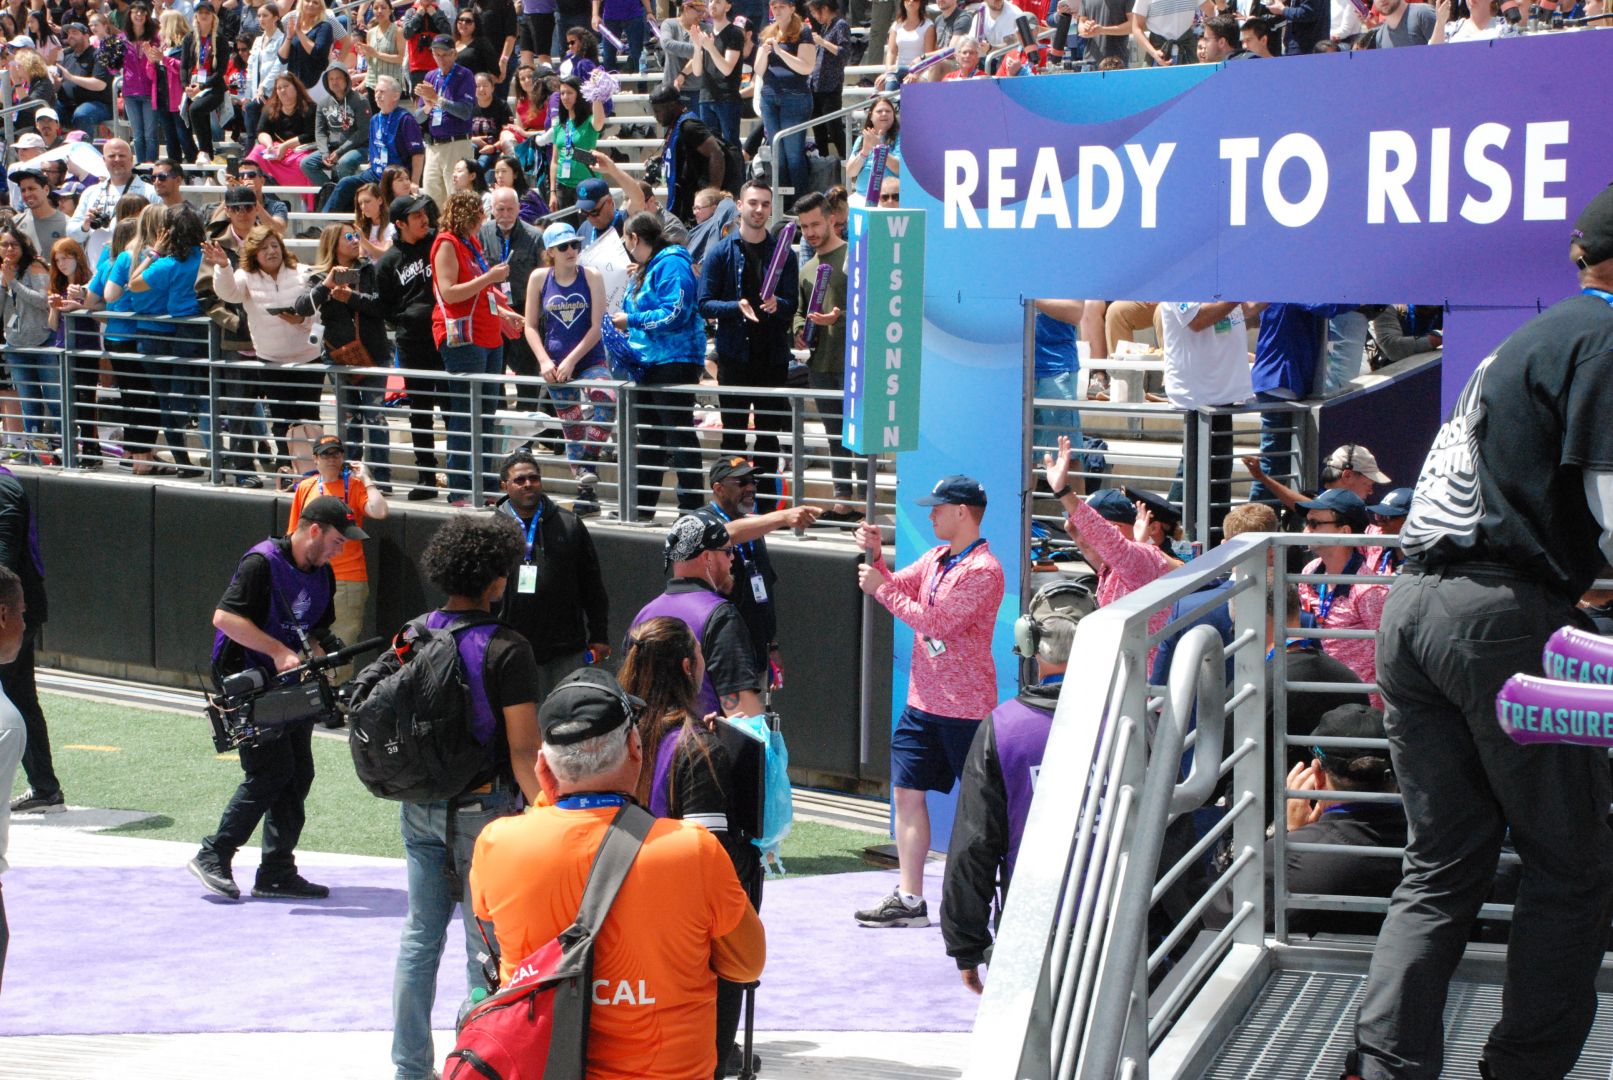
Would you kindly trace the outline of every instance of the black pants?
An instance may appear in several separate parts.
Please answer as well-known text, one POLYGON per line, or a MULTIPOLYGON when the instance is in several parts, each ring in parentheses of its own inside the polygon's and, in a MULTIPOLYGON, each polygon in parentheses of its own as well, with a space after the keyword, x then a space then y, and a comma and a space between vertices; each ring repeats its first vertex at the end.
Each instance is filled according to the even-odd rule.
POLYGON ((48 730, 38 698, 35 676, 35 643, 38 627, 27 627, 21 648, 16 659, 11 663, 0 667, 0 686, 24 719, 27 741, 21 762, 29 787, 35 795, 47 797, 55 795, 62 790, 54 770, 48 730))
POLYGON ((189 101, 184 107, 190 121, 192 137, 199 150, 211 157, 214 147, 212 126, 214 115, 222 105, 224 94, 222 88, 211 88, 203 91, 189 101))
MULTIPOLYGON (((129 452, 154 452, 159 415, 158 400, 147 365, 136 356, 114 356, 109 357, 119 391, 118 419, 123 429, 122 443, 129 452)), ((135 340, 108 339, 107 346, 112 353, 136 353, 138 346, 135 340)))
MULTIPOLYGON (((758 474, 758 512, 764 513, 776 508, 782 488, 778 470, 780 443, 777 433, 788 430, 790 425, 789 402, 782 398, 755 395, 744 392, 746 387, 781 387, 785 385, 787 368, 772 366, 725 364, 719 361, 718 383, 726 389, 718 395, 723 421, 721 448, 724 454, 742 453, 746 448, 747 430, 754 423, 754 447, 752 459, 758 474)), ((802 493, 796 492, 793 497, 799 499, 802 493)))
MULTIPOLYGON (((433 408, 447 408, 448 385, 445 380, 410 375, 406 380, 409 396, 409 418, 411 442, 418 470, 434 472, 438 466, 433 427, 433 408)), ((398 350, 401 366, 408 369, 443 370, 440 351, 432 344, 429 329, 422 339, 399 337, 398 350)), ((422 482, 430 486, 434 481, 424 477, 422 482)))
MULTIPOLYGON (((831 460, 831 468, 835 500, 851 503, 856 497, 853 476, 853 467, 857 457, 842 443, 843 421, 843 400, 817 399, 815 405, 826 432, 831 460)), ((809 387, 820 390, 843 390, 844 378, 843 372, 824 372, 810 371, 809 376, 809 387)), ((798 492, 795 498, 799 499, 803 496, 798 492)))
POLYGON ((554 55, 552 51, 556 20, 555 13, 523 14, 520 21, 520 46, 523 51, 530 52, 543 57, 550 57, 554 55))
MULTIPOLYGON (((845 136, 845 117, 819 123, 812 129, 819 155, 827 156, 831 144, 842 161, 848 157, 845 136)), ((842 92, 814 92, 812 115, 813 120, 842 108, 842 92)))
POLYGON ((1595 982, 1613 911, 1613 832, 1606 821, 1613 789, 1605 750, 1556 744, 1514 745, 1497 724, 1495 695, 1511 673, 1537 671, 1548 635, 1563 625, 1591 626, 1570 601, 1524 579, 1512 568, 1467 567, 1458 572, 1402 575, 1393 585, 1381 620, 1376 656, 1392 762, 1404 796, 1410 831, 1403 880, 1395 892, 1373 956, 1356 1032, 1365 1080, 1436 1078, 1443 1065, 1443 1014, 1449 981, 1462 955, 1475 914, 1491 890, 1503 838, 1509 835, 1523 863, 1508 951, 1502 1012, 1483 1053, 1495 1077, 1562 1078, 1574 1067, 1598 1007, 1595 982))
POLYGON ((676 503, 681 511, 697 509, 704 504, 699 445, 694 429, 693 398, 688 394, 651 390, 647 387, 698 383, 701 365, 693 363, 654 364, 645 369, 636 398, 635 434, 638 441, 636 473, 638 511, 641 518, 651 516, 659 500, 659 486, 669 465, 677 474, 676 503))
POLYGON ((277 881, 295 872, 294 851, 305 822, 305 801, 315 776, 311 747, 312 728, 306 724, 297 726, 275 741, 257 747, 241 746, 239 760, 245 776, 226 807, 216 833, 204 840, 202 847, 228 868, 237 850, 247 842, 259 821, 263 821, 262 856, 258 873, 259 883, 277 881))
MULTIPOLYGON (((717 1065, 714 1077, 719 1080, 729 1075, 726 1068, 743 1014, 744 988, 747 984, 737 983, 718 978, 716 1001, 716 1033, 717 1065)), ((762 874, 758 849, 745 841, 738 841, 743 847, 725 843, 735 863, 736 874, 754 909, 759 913, 762 896, 762 874)))

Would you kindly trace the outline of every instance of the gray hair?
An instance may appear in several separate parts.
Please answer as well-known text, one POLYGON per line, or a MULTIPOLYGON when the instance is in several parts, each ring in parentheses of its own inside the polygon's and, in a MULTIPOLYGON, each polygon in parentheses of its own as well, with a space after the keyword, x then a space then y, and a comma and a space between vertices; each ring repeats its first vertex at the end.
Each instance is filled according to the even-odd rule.
MULTIPOLYGON (((573 743, 562 745, 544 742, 541 752, 551 771, 562 784, 577 784, 613 772, 627 760, 627 745, 632 726, 625 720, 620 726, 605 733, 573 743)), ((555 730, 564 735, 566 725, 561 723, 555 730)))
POLYGON ((378 90, 385 88, 389 88, 402 93, 402 86, 398 79, 389 75, 382 75, 377 77, 374 83, 373 89, 378 90))
POLYGON ((1046 663, 1054 665, 1067 664, 1071 653, 1077 629, 1076 619, 1062 613, 1044 617, 1038 620, 1039 639, 1036 656, 1046 663))

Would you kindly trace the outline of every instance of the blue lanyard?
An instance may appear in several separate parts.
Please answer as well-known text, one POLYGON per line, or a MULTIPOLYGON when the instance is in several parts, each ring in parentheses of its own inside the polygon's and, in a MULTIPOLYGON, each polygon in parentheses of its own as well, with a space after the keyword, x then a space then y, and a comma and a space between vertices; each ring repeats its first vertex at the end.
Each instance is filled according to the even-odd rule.
POLYGON ((513 232, 508 235, 500 234, 502 247, 501 262, 508 262, 513 236, 513 232))
MULTIPOLYGON (((1304 649, 1313 649, 1317 647, 1317 643, 1315 639, 1303 638, 1289 638, 1285 640, 1285 650, 1293 647, 1297 645, 1304 649)), ((1277 649, 1273 646, 1266 655, 1266 661, 1270 662, 1275 656, 1277 649)))
MULTIPOLYGON (((745 542, 736 546, 742 560, 747 564, 751 562, 754 549, 754 542, 745 542)), ((723 511, 719 505, 714 502, 710 505, 712 511, 726 524, 733 520, 723 511)))
POLYGON ((394 148, 393 143, 403 115, 403 109, 395 107, 391 113, 380 114, 375 118, 380 121, 380 146, 383 152, 389 154, 394 148))
POLYGON ((1594 296, 1613 307, 1613 293, 1603 290, 1591 287, 1586 287, 1581 290, 1583 295, 1594 296))
POLYGON ((1392 569, 1394 564, 1395 550, 1390 548, 1385 548, 1381 554, 1376 569, 1381 576, 1385 574, 1392 569))
MULTIPOLYGON (((1330 612, 1335 601, 1341 596, 1348 595, 1352 586, 1346 584, 1335 587, 1328 584, 1318 585, 1318 602, 1317 623, 1318 627, 1325 627, 1330 612)), ((1363 559, 1359 551, 1353 553, 1342 573, 1353 574, 1359 571, 1363 559)))
MULTIPOLYGON (((538 530, 543 511, 541 500, 530 522, 524 524, 525 536, 525 554, 524 561, 530 565, 535 544, 541 551, 541 538, 538 530)), ((519 515, 507 501, 504 505, 505 510, 518 524, 522 524, 519 515)))
POLYGON ((628 802, 627 796, 617 793, 585 793, 569 796, 559 800, 554 804, 560 808, 570 810, 583 810, 607 807, 621 807, 628 802))
POLYGON ((956 566, 976 547, 985 542, 983 538, 979 538, 971 543, 955 555, 946 557, 940 560, 940 569, 929 591, 928 601, 930 605, 934 604, 940 587, 947 573, 956 566))
POLYGON ((1058 674, 1050 675, 1043 679, 1039 685, 1046 686, 1061 685, 1064 680, 1064 674, 1060 673, 1058 674))

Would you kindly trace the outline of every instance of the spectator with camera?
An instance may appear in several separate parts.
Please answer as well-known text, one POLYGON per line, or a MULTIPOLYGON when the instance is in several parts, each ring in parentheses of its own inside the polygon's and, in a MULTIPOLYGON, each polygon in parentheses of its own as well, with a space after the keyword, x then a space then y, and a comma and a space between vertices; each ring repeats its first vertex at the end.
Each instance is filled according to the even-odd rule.
POLYGON ((448 926, 458 901, 464 930, 467 990, 487 986, 483 964, 483 929, 463 888, 472 877, 472 853, 486 827, 516 810, 520 796, 530 805, 538 802, 538 669, 526 639, 491 614, 513 584, 506 575, 519 558, 522 537, 514 524, 502 515, 455 515, 436 531, 420 560, 424 575, 447 596, 441 607, 424 616, 427 628, 452 629, 467 682, 467 718, 473 738, 486 748, 486 765, 458 796, 434 802, 401 804, 401 826, 408 877, 408 906, 394 974, 392 1060, 398 1077, 432 1077, 434 1059, 431 1017, 448 926))
MULTIPOLYGON (((216 682, 252 669, 267 683, 303 664, 307 656, 320 656, 341 646, 333 633, 335 579, 329 564, 349 540, 368 539, 342 500, 321 496, 306 503, 291 535, 262 541, 244 554, 214 614, 213 674, 216 682)), ((232 874, 232 859, 263 820, 263 853, 252 894, 256 898, 324 899, 330 889, 307 881, 296 870, 294 851, 305 821, 304 803, 314 778, 310 725, 305 722, 265 731, 257 742, 240 745, 239 761, 245 777, 225 809, 217 831, 206 839, 187 867, 209 891, 235 901, 241 896, 232 874)))
POLYGON ((133 173, 134 158, 129 143, 119 138, 107 139, 102 149, 103 159, 108 171, 107 177, 89 186, 80 196, 77 207, 69 222, 68 235, 82 245, 92 262, 96 261, 111 236, 114 212, 120 199, 127 195, 136 195, 148 202, 159 201, 155 188, 133 173))

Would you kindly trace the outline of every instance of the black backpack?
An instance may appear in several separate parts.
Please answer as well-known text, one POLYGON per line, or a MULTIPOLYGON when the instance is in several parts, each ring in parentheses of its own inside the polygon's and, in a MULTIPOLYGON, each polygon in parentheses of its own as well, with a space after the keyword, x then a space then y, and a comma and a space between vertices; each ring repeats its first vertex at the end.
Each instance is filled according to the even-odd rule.
POLYGON ((431 629, 423 616, 408 623, 394 638, 392 646, 355 677, 348 713, 350 749, 359 780, 373 795, 390 800, 421 804, 450 799, 465 792, 480 777, 489 772, 495 760, 492 748, 477 741, 470 727, 470 684, 458 649, 457 634, 472 627, 499 622, 491 616, 473 614, 444 629, 431 629))

